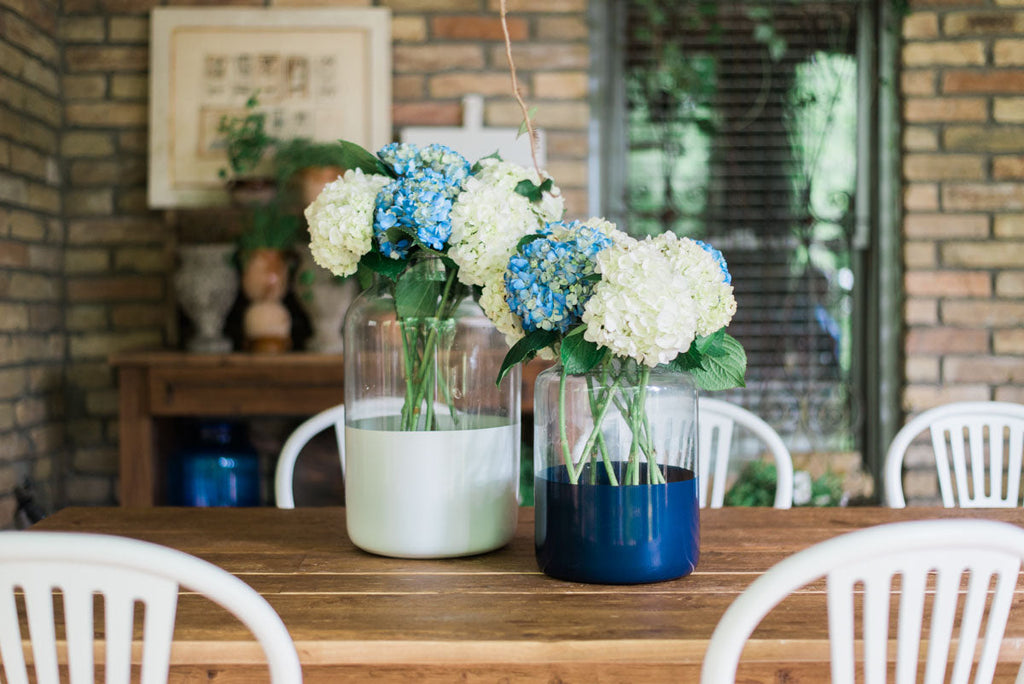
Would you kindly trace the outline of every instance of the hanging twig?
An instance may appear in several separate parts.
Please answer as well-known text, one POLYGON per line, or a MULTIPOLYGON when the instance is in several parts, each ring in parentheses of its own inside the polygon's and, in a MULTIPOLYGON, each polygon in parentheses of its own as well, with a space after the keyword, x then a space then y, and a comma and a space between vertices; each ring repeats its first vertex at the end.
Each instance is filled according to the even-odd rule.
POLYGON ((539 177, 542 181, 546 176, 540 167, 537 157, 537 135, 532 123, 528 109, 520 93, 515 66, 512 55, 510 37, 507 22, 507 0, 500 0, 500 15, 506 49, 506 54, 509 65, 514 95, 522 110, 529 140, 532 160, 539 177))

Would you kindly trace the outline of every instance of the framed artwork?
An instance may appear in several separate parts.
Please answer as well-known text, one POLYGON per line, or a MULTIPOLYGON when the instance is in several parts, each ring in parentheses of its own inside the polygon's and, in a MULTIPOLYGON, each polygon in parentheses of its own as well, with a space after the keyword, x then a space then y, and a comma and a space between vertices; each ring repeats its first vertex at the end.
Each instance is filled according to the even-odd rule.
POLYGON ((222 116, 244 115, 246 101, 256 93, 259 109, 266 113, 267 132, 274 138, 286 139, 302 137, 320 141, 347 139, 374 150, 391 141, 391 57, 390 12, 387 8, 238 9, 232 8, 153 8, 151 19, 150 130, 148 201, 152 208, 199 207, 227 204, 227 194, 219 172, 228 164, 217 129, 222 116))

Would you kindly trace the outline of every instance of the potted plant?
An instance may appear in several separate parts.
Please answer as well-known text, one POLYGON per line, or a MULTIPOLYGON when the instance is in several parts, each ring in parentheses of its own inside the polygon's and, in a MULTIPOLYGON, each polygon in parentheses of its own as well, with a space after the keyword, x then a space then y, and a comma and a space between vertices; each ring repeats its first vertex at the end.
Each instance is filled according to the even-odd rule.
POLYGON ((289 283, 289 251, 298 235, 300 223, 299 217, 283 208, 279 198, 274 198, 270 203, 250 211, 247 221, 248 226, 239 239, 242 276, 242 288, 248 300, 243 322, 246 349, 257 352, 281 352, 290 348, 291 330, 291 316, 283 302, 289 283))
POLYGON ((286 190, 298 206, 305 207, 314 201, 326 183, 337 179, 345 170, 343 148, 335 142, 319 142, 306 138, 295 138, 280 142, 275 149, 274 160, 277 183, 279 187, 286 190))
POLYGON ((266 132, 266 113, 258 109, 258 93, 253 93, 246 102, 244 114, 238 115, 223 115, 218 123, 217 132, 224 137, 224 147, 229 168, 222 168, 218 174, 225 180, 233 203, 242 206, 260 205, 268 203, 276 194, 276 184, 273 177, 262 172, 261 163, 276 140, 266 132))

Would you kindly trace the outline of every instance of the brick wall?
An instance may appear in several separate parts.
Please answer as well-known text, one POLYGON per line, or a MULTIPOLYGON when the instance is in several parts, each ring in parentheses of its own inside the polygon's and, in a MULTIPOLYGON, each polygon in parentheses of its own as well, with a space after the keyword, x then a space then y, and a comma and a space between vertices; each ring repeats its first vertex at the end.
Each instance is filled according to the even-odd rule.
MULTIPOLYGON (((1024 5, 1018 0, 911 0, 912 11, 903 24, 902 70, 903 130, 905 309, 905 381, 903 407, 909 415, 947 401, 991 399, 1024 402, 1024 5)), ((908 455, 907 495, 926 500, 936 494, 934 466, 925 448, 908 455)))
MULTIPOLYGON (((4 250, 0 262, 0 343, 4 351, 0 379, 0 528, 9 518, 12 482, 34 463, 41 476, 50 472, 50 455, 56 447, 43 439, 51 432, 66 440, 67 491, 60 504, 116 504, 117 458, 117 387, 108 356, 123 349, 178 345, 172 283, 175 245, 206 232, 210 219, 200 213, 151 212, 146 205, 149 10, 165 3, 151 0, 64 0, 59 22, 55 7, 38 0, 43 24, 34 26, 27 10, 9 22, 1 43, 5 75, 27 81, 33 96, 12 95, 19 119, 31 121, 26 133, 30 145, 16 144, 8 116, 0 145, 0 202, 13 192, 21 193, 10 212, 4 204, 4 250), (9 74, 7 51, 32 64, 9 74), (44 367, 60 376, 63 361, 63 384, 45 378, 44 367), (67 411, 49 406, 64 398, 67 411), (67 335, 54 340, 48 326, 67 335), (62 196, 64 224, 57 220, 62 196)), ((329 0, 317 5, 385 5, 393 11, 394 125, 459 125, 464 94, 484 94, 486 126, 518 126, 522 115, 512 96, 496 0, 392 0, 388 2, 329 0)), ((564 190, 569 211, 578 216, 586 210, 588 29, 585 20, 586 0, 510 0, 510 28, 523 96, 537 108, 536 124, 547 131, 549 169, 564 190)), ((244 6, 272 6, 258 0, 217 4, 244 6)), ((310 5, 284 0, 281 7, 310 5)))
POLYGON ((60 102, 60 60, 55 1, 30 0, 16 3, 0 2, 0 528, 12 525, 16 502, 13 493, 15 485, 31 477, 44 504, 54 498, 63 444, 62 367, 65 343, 62 309, 64 290, 61 274, 64 232, 61 220, 61 167, 59 158, 60 102))
MULTIPOLYGON (((116 499, 117 387, 107 359, 117 349, 178 345, 170 277, 176 242, 193 239, 196 214, 150 212, 145 204, 149 10, 161 0, 63 0, 58 22, 56 0, 0 0, 0 495, 0 527, 10 519, 13 483, 27 474, 51 486, 57 472, 68 471, 66 497, 56 493, 57 504, 113 504, 116 499)), ((908 415, 946 400, 972 397, 1024 401, 1024 60, 1024 7, 1019 0, 913 0, 903 31, 901 94, 903 98, 905 315, 907 327, 903 403, 908 415)), ((522 116, 511 96, 495 0, 279 0, 278 6, 383 4, 393 10, 394 125, 457 125, 464 93, 483 93, 487 125, 517 126, 522 116)), ((586 212, 588 37, 585 0, 510 0, 510 29, 524 97, 537 108, 536 123, 548 132, 549 168, 564 190, 573 216, 586 212)), ((935 479, 923 469, 907 478, 910 492, 931 497, 935 479)), ((225 0, 217 4, 265 6, 264 0, 225 0)))

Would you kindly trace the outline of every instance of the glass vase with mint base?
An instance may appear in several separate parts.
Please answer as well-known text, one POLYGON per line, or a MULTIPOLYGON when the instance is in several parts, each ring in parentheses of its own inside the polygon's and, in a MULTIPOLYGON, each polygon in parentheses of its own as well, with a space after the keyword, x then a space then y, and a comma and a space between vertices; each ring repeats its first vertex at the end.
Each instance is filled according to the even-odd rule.
POLYGON ((699 559, 699 508, 697 472, 697 389, 689 374, 659 367, 654 369, 615 358, 584 374, 568 374, 559 363, 537 375, 534 398, 535 542, 537 563, 544 573, 563 580, 605 584, 629 584, 655 582, 679 578, 693 572, 699 559))
POLYGON ((510 542, 516 527, 521 428, 519 372, 508 374, 498 386, 494 383, 507 348, 503 338, 451 272, 436 258, 427 258, 411 265, 396 284, 383 278, 356 298, 345 317, 345 453, 344 466, 347 530, 352 543, 369 552, 393 557, 432 558, 472 555, 497 549, 510 542))

